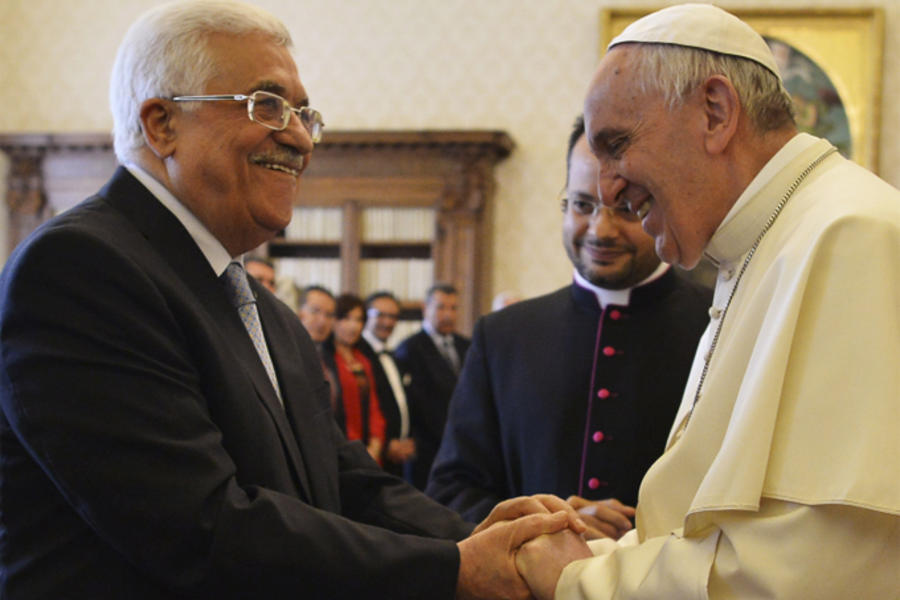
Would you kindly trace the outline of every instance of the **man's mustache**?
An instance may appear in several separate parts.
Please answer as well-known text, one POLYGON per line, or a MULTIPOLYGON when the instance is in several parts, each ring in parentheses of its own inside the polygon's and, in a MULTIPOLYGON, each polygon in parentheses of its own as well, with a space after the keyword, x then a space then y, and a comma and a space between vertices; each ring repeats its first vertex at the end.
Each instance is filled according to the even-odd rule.
POLYGON ((284 147, 277 150, 254 154, 250 157, 252 162, 257 163, 272 163, 282 165, 299 171, 303 170, 306 164, 306 157, 298 151, 292 148, 284 147))

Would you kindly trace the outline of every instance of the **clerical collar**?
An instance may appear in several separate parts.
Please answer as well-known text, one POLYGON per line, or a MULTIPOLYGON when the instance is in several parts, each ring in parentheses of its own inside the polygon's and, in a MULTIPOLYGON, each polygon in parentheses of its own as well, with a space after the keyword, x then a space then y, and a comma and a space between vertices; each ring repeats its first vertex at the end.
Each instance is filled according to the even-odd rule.
POLYGON ((710 239, 704 253, 716 265, 735 263, 748 251, 766 225, 774 208, 799 172, 831 147, 828 141, 800 132, 784 145, 763 167, 735 202, 710 239))
POLYGON ((657 267, 650 275, 633 287, 619 290, 602 288, 593 284, 587 280, 575 269, 574 274, 575 283, 579 286, 594 293, 601 309, 609 305, 628 306, 630 302, 632 289, 646 285, 660 278, 671 267, 666 263, 661 262, 657 267))
MULTIPOLYGON (((139 165, 132 163, 127 163, 124 167, 165 207, 173 214, 187 231, 209 263, 216 275, 220 277, 233 259, 224 247, 197 217, 174 196, 165 186, 139 165)), ((238 261, 243 262, 241 257, 238 261)))

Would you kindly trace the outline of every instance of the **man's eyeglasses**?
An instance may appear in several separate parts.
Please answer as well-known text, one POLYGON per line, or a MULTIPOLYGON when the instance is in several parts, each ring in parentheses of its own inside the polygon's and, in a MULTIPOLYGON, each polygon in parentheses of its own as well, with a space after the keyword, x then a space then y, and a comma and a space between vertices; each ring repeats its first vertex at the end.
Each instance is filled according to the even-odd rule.
POLYGON ((398 313, 383 312, 373 308, 370 308, 367 313, 369 318, 376 319, 380 318, 392 321, 396 321, 400 319, 400 314, 398 313))
POLYGON ((313 143, 317 143, 321 141, 324 124, 321 113, 309 107, 294 108, 281 96, 265 91, 256 91, 248 95, 239 94, 229 95, 210 95, 176 96, 171 99, 177 102, 212 101, 230 101, 247 102, 248 115, 250 120, 271 129, 278 131, 284 130, 289 124, 291 113, 296 113, 301 123, 309 134, 313 143))
POLYGON ((323 316, 328 319, 332 319, 336 318, 336 313, 333 311, 328 311, 324 309, 315 306, 311 307, 306 307, 304 304, 303 310, 313 316, 323 316))
POLYGON ((631 211, 626 203, 623 202, 611 207, 606 206, 601 202, 594 200, 589 200, 579 196, 569 199, 564 192, 560 199, 561 205, 561 209, 564 213, 571 207, 572 212, 576 215, 584 217, 595 218, 601 211, 605 211, 611 218, 628 222, 635 222, 640 221, 640 217, 631 211))

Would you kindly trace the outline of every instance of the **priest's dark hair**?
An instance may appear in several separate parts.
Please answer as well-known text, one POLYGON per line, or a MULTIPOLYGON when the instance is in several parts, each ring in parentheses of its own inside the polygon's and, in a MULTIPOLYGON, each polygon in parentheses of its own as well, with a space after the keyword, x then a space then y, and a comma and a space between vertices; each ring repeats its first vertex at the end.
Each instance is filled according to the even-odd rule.
POLYGON ((571 164, 571 157, 574 147, 578 141, 585 133, 585 125, 583 115, 578 115, 575 120, 569 136, 566 157, 566 185, 568 185, 569 176, 569 172, 571 164))

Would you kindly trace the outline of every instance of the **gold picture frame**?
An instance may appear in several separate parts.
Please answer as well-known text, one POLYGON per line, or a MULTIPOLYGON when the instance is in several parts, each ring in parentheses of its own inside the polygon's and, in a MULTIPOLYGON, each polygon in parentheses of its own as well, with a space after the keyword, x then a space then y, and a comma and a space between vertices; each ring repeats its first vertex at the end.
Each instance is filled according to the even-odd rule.
MULTIPOLYGON (((784 48, 784 60, 796 61, 798 67, 794 71, 804 75, 798 80, 801 90, 810 92, 814 95, 804 99, 791 85, 785 74, 785 85, 798 102, 798 127, 831 139, 849 158, 877 173, 880 124, 884 21, 881 8, 832 9, 726 9, 746 22, 778 48, 784 48), (823 128, 828 132, 815 131, 815 127, 823 128), (814 82, 831 84, 822 86, 814 82)), ((611 40, 633 21, 656 9, 609 8, 602 11, 601 20, 602 53, 611 40)))

